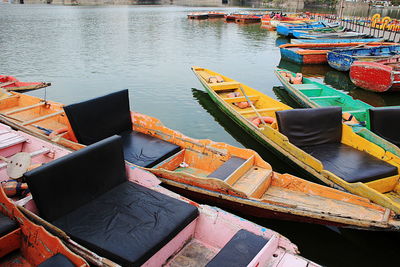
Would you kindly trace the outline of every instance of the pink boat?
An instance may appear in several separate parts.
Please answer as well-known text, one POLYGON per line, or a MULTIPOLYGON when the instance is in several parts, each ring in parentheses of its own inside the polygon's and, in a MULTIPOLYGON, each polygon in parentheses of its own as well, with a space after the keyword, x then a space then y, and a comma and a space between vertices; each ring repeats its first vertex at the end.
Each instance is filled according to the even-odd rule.
POLYGON ((396 91, 400 90, 400 56, 395 56, 390 58, 381 60, 373 61, 356 61, 351 65, 350 70, 350 76, 351 80, 356 86, 364 89, 370 91, 377 92, 396 91))
MULTIPOLYGON (((13 200, 52 224, 67 233, 72 239, 63 240, 71 247, 74 239, 91 252, 79 254, 94 265, 108 264, 154 266, 274 266, 319 266, 298 255, 297 247, 286 238, 271 230, 260 226, 217 208, 195 203, 160 186, 160 181, 152 174, 143 170, 125 165, 120 137, 114 136, 72 153, 64 149, 0 124, 0 155, 6 157, 8 162, 1 165, 0 180, 18 179, 24 168, 32 168, 17 181, 27 183, 34 199, 26 196, 21 199, 14 195, 13 200), (10 167, 17 162, 18 168, 10 167), (31 162, 27 162, 27 158, 31 158, 31 162)), ((37 220, 33 214, 28 212, 31 219, 37 220)))

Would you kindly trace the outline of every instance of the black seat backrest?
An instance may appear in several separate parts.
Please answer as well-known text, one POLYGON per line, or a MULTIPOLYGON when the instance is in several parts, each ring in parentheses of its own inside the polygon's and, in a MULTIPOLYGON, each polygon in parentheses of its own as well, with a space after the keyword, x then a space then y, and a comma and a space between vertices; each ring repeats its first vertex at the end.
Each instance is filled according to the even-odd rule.
POLYGON ((123 154, 121 137, 117 136, 113 136, 80 150, 53 161, 24 174, 33 197, 42 217, 48 221, 52 221, 68 213, 89 202, 127 180, 125 169, 125 164, 123 154))
POLYGON ((388 108, 373 108, 369 109, 370 130, 381 137, 396 145, 400 147, 400 126, 399 122, 400 114, 400 107, 392 107, 388 108))
POLYGON ((276 114, 279 130, 283 134, 288 137, 289 141, 298 147, 314 145, 319 145, 327 143, 340 143, 342 135, 342 114, 341 107, 325 107, 323 108, 293 109, 291 110, 277 111, 276 114))
POLYGON ((86 145, 89 145, 111 136, 128 130, 132 130, 132 124, 130 112, 128 90, 127 89, 78 103, 65 106, 64 109, 72 128, 79 143, 86 145))

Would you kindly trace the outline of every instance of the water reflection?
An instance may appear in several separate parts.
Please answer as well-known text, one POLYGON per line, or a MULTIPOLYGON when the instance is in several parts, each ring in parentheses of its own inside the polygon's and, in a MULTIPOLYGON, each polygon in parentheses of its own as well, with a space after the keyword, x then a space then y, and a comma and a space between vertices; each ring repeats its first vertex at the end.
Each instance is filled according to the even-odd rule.
POLYGON ((328 65, 322 65, 308 64, 304 65, 295 63, 282 59, 281 59, 278 66, 280 68, 286 69, 292 72, 297 73, 301 73, 306 77, 320 77, 324 76, 327 72, 331 71, 333 69, 328 65))

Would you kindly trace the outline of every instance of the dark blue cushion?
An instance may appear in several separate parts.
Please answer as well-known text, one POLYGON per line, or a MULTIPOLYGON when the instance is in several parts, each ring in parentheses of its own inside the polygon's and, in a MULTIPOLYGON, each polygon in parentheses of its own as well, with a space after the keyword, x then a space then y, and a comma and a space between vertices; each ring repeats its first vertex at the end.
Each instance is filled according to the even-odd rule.
POLYGON ((181 148, 177 145, 168 142, 158 138, 135 131, 130 130, 122 133, 119 135, 123 138, 124 156, 125 160, 136 165, 143 167, 150 168, 156 165, 171 156, 180 151, 181 148))
POLYGON ((45 261, 38 265, 38 267, 75 267, 75 266, 67 257, 62 254, 58 253, 49 258, 45 261))
POLYGON ((78 142, 85 145, 89 145, 116 134, 132 129, 132 124, 130 112, 128 91, 127 89, 71 105, 65 106, 64 109, 78 142))
POLYGON ((262 237, 243 229, 237 232, 232 238, 219 252, 206 266, 209 267, 220 267, 224 266, 235 267, 243 267, 247 266, 266 244, 267 244, 268 240, 262 237))
POLYGON ((19 227, 18 223, 15 221, 6 216, 1 213, 0 214, 0 237, 2 237, 8 234, 19 227))
POLYGON ((221 180, 225 180, 228 177, 239 167, 247 160, 237 157, 231 157, 230 159, 223 164, 221 166, 208 176, 209 177, 216 178, 221 180))

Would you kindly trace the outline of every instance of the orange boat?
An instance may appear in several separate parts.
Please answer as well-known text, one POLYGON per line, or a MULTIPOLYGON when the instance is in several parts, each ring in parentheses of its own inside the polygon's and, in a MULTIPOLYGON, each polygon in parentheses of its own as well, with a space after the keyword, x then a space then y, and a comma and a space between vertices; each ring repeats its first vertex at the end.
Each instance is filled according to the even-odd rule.
POLYGON ((25 91, 34 90, 46 87, 51 85, 51 83, 39 82, 21 82, 17 79, 15 77, 11 76, 0 75, 0 87, 9 91, 25 91))
POLYGON ((33 223, 25 217, 17 207, 10 201, 0 187, 0 266, 38 266, 40 263, 40 266, 77 266, 81 267, 90 265, 86 261, 72 252, 56 237, 47 232, 44 228, 33 223))
MULTIPOLYGON (((165 127, 159 120, 136 112, 129 112, 128 92, 125 90, 84 102, 65 107, 61 104, 13 92, 4 94, 0 102, 0 120, 16 128, 45 139, 65 146, 72 150, 76 150, 114 134, 120 134, 124 138, 125 159, 132 164, 152 172, 163 179, 164 183, 187 195, 196 198, 206 199, 254 216, 277 218, 365 229, 384 229, 396 231, 400 229, 400 221, 396 220, 393 212, 372 203, 368 199, 309 182, 289 174, 280 174, 273 171, 271 166, 255 152, 251 150, 234 147, 224 143, 217 143, 210 140, 198 140, 187 137, 180 133, 165 127), (84 118, 77 116, 78 114, 89 116, 84 118)), ((240 96, 231 99, 238 102, 240 96)))

